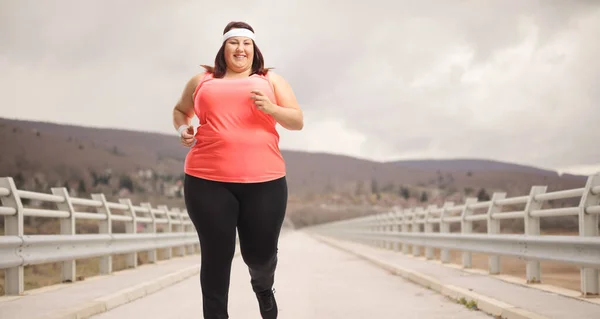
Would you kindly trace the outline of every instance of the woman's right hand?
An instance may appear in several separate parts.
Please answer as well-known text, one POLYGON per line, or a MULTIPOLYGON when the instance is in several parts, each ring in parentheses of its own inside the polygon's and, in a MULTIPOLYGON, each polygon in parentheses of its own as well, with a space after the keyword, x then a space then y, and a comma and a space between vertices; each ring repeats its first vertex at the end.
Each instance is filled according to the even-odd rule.
POLYGON ((183 129, 183 127, 180 131, 180 140, 181 144, 187 147, 191 147, 195 143, 194 132, 194 127, 192 126, 187 126, 187 128, 183 129))

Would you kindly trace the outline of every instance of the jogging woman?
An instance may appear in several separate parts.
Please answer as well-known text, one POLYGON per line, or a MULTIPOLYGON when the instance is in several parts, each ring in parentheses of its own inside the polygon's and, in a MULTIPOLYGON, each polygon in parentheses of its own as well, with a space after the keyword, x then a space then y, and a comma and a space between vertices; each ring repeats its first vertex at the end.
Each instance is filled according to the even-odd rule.
POLYGON ((280 230, 285 216, 288 194, 285 163, 280 151, 276 123, 289 130, 301 130, 303 126, 303 115, 291 88, 284 78, 264 67, 264 59, 256 43, 253 28, 244 22, 231 22, 224 29, 221 47, 216 56, 214 66, 204 66, 205 71, 189 80, 173 112, 173 123, 180 135, 181 144, 190 148, 184 164, 185 179, 184 183, 185 205, 198 234, 201 248, 201 267, 200 274, 204 319, 228 318, 228 295, 232 260, 234 255, 237 229, 242 257, 249 269, 251 284, 257 298, 262 318, 277 318, 278 311, 273 289, 280 230), (196 131, 189 123, 194 115, 198 117, 200 125, 196 131))

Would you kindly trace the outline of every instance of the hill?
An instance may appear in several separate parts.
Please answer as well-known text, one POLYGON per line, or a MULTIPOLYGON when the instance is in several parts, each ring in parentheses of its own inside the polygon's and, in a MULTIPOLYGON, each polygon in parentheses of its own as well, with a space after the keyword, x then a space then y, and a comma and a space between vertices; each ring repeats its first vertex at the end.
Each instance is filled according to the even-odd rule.
POLYGON ((392 162, 402 166, 423 169, 438 169, 442 167, 445 170, 469 172, 496 171, 510 171, 528 173, 533 173, 545 175, 555 175, 558 173, 552 171, 529 166, 511 163, 500 162, 492 160, 482 159, 445 159, 443 160, 412 160, 398 161, 392 162))
MULTIPOLYGON (((82 171, 111 169, 116 172, 128 172, 139 169, 151 169, 165 174, 180 175, 187 149, 179 145, 176 136, 158 133, 94 128, 39 122, 15 120, 0 118, 0 140, 2 147, 0 158, 0 174, 11 175, 23 170, 35 168, 48 174, 53 170, 63 175, 65 170, 82 171)), ((484 188, 488 187, 509 189, 516 184, 523 184, 527 188, 534 184, 547 183, 554 185, 579 185, 586 177, 569 175, 559 176, 556 172, 518 164, 476 159, 430 160, 408 160, 383 163, 339 155, 283 150, 289 172, 290 184, 294 192, 319 192, 332 187, 342 187, 350 182, 377 180, 378 184, 400 183, 426 186, 440 184, 453 179, 459 187, 484 188)))
MULTIPOLYGON (((564 175, 560 176, 555 172, 518 164, 476 159, 422 160, 379 162, 332 154, 283 150, 283 155, 287 163, 291 205, 304 205, 308 202, 318 206, 324 203, 334 204, 340 207, 377 206, 385 207, 396 204, 404 205, 411 198, 421 201, 439 201, 452 196, 472 196, 483 190, 487 195, 497 190, 507 192, 509 196, 527 194, 532 185, 548 185, 549 190, 582 187, 585 182, 585 176, 564 175)), ((112 129, 94 128, 0 118, 0 176, 16 176, 28 189, 39 188, 47 192, 48 186, 71 185, 89 191, 101 184, 104 176, 107 189, 121 190, 125 187, 131 192, 165 193, 178 185, 177 180, 181 177, 183 164, 187 149, 180 145, 175 135, 112 129)))

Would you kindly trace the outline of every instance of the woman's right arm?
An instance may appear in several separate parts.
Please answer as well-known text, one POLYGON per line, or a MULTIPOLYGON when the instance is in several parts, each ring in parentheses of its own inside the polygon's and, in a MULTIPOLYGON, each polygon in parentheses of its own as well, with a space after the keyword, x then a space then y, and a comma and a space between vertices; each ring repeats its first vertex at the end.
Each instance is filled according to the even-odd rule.
POLYGON ((194 109, 193 94, 203 75, 204 74, 198 74, 190 79, 187 83, 180 97, 173 110, 173 124, 175 129, 177 130, 183 125, 189 126, 190 122, 194 115, 194 109))

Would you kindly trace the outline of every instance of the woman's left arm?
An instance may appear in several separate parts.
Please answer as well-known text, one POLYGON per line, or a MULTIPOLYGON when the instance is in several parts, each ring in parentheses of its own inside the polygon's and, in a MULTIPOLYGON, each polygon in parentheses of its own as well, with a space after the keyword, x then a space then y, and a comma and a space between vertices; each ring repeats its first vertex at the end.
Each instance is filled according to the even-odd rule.
POLYGON ((279 75, 269 70, 269 76, 274 87, 276 100, 278 105, 276 105, 272 102, 272 108, 266 107, 264 111, 272 115, 275 120, 283 127, 289 130, 302 130, 304 125, 303 118, 303 113, 298 103, 294 93, 291 87, 285 79, 279 75))

